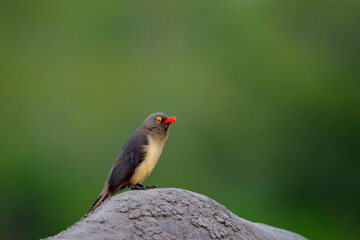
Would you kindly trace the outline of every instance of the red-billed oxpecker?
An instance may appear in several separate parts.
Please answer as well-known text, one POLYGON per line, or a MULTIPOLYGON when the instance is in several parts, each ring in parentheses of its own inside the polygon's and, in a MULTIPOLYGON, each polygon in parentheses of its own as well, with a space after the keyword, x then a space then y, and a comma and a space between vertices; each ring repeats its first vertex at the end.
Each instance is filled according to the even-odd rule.
POLYGON ((160 156, 168 135, 168 131, 170 124, 176 121, 176 117, 169 117, 163 113, 153 113, 148 117, 145 120, 139 128, 132 134, 123 147, 115 160, 106 180, 105 185, 100 195, 93 204, 89 211, 92 211, 100 205, 104 201, 119 191, 125 188, 129 188, 132 190, 143 190, 160 187, 157 185, 143 186, 141 184, 149 175, 155 166, 160 156))

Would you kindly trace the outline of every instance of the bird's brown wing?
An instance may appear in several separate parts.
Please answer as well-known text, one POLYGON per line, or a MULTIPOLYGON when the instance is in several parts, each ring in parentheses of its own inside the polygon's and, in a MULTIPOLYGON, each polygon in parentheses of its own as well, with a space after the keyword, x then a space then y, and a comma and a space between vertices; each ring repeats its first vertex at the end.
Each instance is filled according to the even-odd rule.
POLYGON ((109 193, 113 194, 120 189, 127 187, 127 182, 131 177, 133 175, 134 171, 139 164, 143 161, 144 157, 144 145, 148 145, 147 136, 141 135, 135 132, 129 139, 122 149, 114 163, 114 165, 111 171, 108 180, 109 193))

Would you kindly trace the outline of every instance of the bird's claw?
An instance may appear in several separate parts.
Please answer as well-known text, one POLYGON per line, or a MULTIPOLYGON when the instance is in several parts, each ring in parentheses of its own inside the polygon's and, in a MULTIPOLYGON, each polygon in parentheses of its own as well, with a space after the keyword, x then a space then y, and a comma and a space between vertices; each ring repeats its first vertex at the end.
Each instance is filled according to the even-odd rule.
POLYGON ((132 186, 131 185, 130 190, 145 190, 149 189, 158 188, 161 186, 157 185, 151 185, 145 186, 140 184, 136 184, 132 186))
POLYGON ((144 186, 140 184, 136 184, 132 186, 131 186, 130 190, 146 190, 147 189, 146 186, 144 186))

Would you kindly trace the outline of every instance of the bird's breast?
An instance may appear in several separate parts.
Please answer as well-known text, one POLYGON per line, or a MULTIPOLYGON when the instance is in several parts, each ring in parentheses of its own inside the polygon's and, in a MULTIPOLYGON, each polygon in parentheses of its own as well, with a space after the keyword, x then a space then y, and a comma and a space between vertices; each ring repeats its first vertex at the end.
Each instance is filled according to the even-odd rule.
POLYGON ((149 144, 144 147, 145 154, 144 159, 141 163, 135 170, 133 176, 131 177, 129 182, 133 185, 143 182, 149 175, 155 166, 162 152, 164 141, 161 141, 161 140, 154 137, 149 136, 149 144))

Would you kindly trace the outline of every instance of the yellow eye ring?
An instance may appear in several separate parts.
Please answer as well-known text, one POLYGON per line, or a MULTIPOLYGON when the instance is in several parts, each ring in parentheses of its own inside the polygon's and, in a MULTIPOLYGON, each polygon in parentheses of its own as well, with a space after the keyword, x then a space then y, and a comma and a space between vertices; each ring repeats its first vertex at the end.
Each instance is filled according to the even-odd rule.
POLYGON ((157 117, 156 121, 158 122, 156 123, 160 123, 162 119, 161 117, 157 117))

